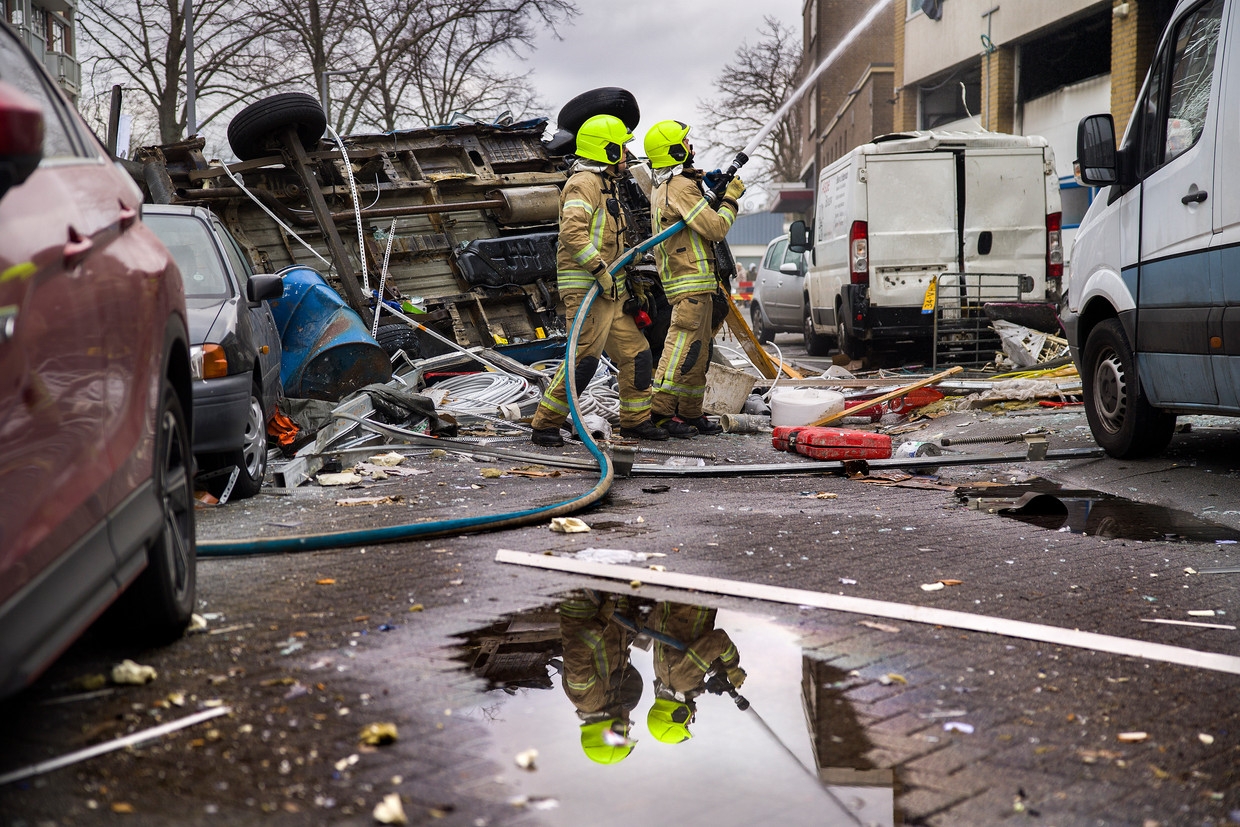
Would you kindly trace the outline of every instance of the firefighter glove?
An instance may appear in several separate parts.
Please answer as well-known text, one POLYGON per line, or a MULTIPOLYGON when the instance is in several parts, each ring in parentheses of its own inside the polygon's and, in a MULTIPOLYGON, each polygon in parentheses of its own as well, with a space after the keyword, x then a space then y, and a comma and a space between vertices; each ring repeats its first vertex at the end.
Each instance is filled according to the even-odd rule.
POLYGON ((746 672, 738 666, 728 669, 726 673, 729 681, 734 688, 739 689, 743 684, 747 676, 746 672))
POLYGON ((725 198, 738 202, 740 198, 746 190, 745 185, 739 175, 732 178, 728 185, 724 194, 725 198))

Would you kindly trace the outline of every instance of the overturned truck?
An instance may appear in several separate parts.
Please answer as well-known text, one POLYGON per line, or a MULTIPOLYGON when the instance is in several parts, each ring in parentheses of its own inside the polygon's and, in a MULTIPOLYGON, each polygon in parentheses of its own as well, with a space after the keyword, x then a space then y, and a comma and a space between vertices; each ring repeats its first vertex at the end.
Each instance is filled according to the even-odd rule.
MULTIPOLYGON (((319 104, 308 95, 289 93, 260 101, 240 113, 229 127, 229 141, 241 162, 226 165, 206 161, 201 138, 140 150, 134 158, 150 201, 207 206, 223 220, 260 272, 277 272, 294 265, 316 268, 367 323, 371 325, 375 292, 415 313, 418 321, 463 347, 503 345, 545 339, 563 327, 556 314, 555 257, 559 191, 566 179, 564 159, 551 154, 543 140, 545 120, 503 125, 476 123, 322 140, 325 124, 319 104)), ((445 345, 425 335, 420 341, 423 356, 443 351, 445 345)))

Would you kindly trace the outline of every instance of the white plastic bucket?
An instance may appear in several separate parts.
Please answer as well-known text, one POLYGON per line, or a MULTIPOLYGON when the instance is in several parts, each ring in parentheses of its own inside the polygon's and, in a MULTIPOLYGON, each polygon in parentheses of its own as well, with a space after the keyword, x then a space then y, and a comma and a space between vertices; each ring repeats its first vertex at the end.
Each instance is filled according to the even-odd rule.
POLYGON ((776 388, 770 399, 771 415, 771 425, 775 427, 808 425, 823 417, 840 412, 845 408, 844 395, 835 391, 817 388, 776 388))

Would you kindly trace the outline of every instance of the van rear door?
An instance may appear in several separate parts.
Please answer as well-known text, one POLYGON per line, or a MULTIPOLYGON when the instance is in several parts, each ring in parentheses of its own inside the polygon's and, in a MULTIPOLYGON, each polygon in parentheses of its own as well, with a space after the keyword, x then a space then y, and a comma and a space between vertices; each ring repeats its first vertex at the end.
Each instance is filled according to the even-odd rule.
POLYGON ((963 175, 964 185, 963 268, 965 272, 1029 274, 1034 280, 1033 292, 1023 297, 1037 300, 1045 297, 1046 247, 1046 188, 1042 148, 1014 149, 967 149, 964 153, 963 175))
POLYGON ((930 281, 941 272, 959 270, 956 161, 953 152, 920 152, 904 154, 869 155, 865 169, 871 278, 868 300, 875 306, 920 306, 930 281))

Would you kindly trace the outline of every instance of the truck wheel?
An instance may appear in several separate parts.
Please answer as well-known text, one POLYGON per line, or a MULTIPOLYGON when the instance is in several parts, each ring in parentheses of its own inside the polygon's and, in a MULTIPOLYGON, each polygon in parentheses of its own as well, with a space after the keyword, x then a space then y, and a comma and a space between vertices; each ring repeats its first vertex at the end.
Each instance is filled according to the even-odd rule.
POLYGON ((303 146, 308 150, 315 148, 326 129, 326 117, 318 100, 311 95, 299 92, 289 92, 268 97, 247 106, 231 120, 227 130, 228 143, 240 160, 251 160, 270 153, 273 148, 278 148, 279 136, 286 127, 295 127, 303 146))
POLYGON ((809 302, 807 298, 803 302, 803 328, 805 347, 809 356, 825 356, 829 353, 832 343, 830 337, 814 332, 809 302))
POLYGON ((391 358, 399 351, 404 351, 410 360, 416 360, 421 358, 421 352, 420 341, 417 330, 404 323, 383 325, 379 327, 375 338, 378 343, 391 358))
MULTIPOLYGON (((240 469, 229 499, 234 500, 246 499, 259 493, 266 472, 268 444, 266 426, 267 417, 262 404, 261 389, 256 382, 252 388, 248 406, 242 447, 203 461, 203 467, 212 469, 236 467, 240 469)), ((230 476, 223 475, 210 480, 210 492, 217 496, 222 495, 230 476)))
POLYGON ((1094 439, 1109 454, 1117 458, 1133 458, 1158 454, 1167 446, 1173 434, 1176 417, 1150 405, 1141 388, 1134 356, 1118 319, 1111 318, 1099 323, 1090 333, 1085 344, 1082 360, 1085 410, 1094 439))
POLYGON ((754 301, 750 307, 751 326, 754 336, 760 344, 771 343, 773 336, 762 320, 762 312, 759 305, 754 301))
POLYGON ((640 120, 640 110, 633 94, 627 90, 616 87, 603 87, 584 92, 569 100, 561 109, 557 117, 557 128, 571 132, 574 136, 587 119, 596 115, 605 114, 613 115, 621 120, 629 131, 634 130, 640 120))
POLYGON ((196 577, 196 556, 190 432, 178 397, 171 383, 164 379, 157 419, 154 479, 162 517, 162 529, 148 550, 148 565, 125 595, 122 603, 127 624, 146 642, 166 643, 179 637, 190 621, 195 599, 196 577))

